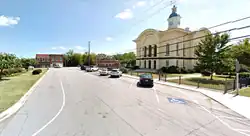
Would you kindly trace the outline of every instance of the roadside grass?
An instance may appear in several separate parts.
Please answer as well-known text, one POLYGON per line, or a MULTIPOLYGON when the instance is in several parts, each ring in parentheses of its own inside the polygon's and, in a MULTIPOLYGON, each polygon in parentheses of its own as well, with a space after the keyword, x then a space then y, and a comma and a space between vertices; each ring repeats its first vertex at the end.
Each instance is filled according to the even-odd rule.
MULTIPOLYGON (((248 87, 246 88, 240 89, 239 91, 239 95, 242 96, 250 97, 250 87, 248 87)), ((236 94, 238 92, 235 91, 231 94, 236 94)))
POLYGON ((43 71, 41 74, 37 75, 32 75, 32 70, 21 74, 17 74, 16 76, 6 77, 3 78, 0 82, 0 112, 4 111, 5 110, 17 102, 31 87, 47 70, 48 69, 42 69, 43 71))
POLYGON ((212 89, 224 91, 227 84, 227 87, 230 87, 234 85, 229 83, 232 83, 233 79, 234 78, 229 78, 225 76, 219 76, 217 75, 213 77, 213 81, 212 79, 211 81, 209 76, 198 77, 196 78, 187 78, 179 80, 179 79, 168 80, 169 82, 173 82, 175 83, 189 85, 197 87, 212 89))

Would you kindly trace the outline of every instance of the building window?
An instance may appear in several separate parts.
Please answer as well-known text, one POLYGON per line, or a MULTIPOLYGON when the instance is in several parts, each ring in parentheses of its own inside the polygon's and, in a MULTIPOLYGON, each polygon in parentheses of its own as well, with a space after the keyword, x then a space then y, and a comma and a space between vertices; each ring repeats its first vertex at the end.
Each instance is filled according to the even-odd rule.
POLYGON ((154 60, 154 69, 156 69, 156 60, 154 60))
POLYGON ((176 66, 180 67, 179 66, 179 62, 180 61, 176 60, 176 66))
POLYGON ((166 60, 166 67, 169 67, 169 60, 166 60))
POLYGON ((144 60, 144 68, 146 68, 146 60, 144 60))
POLYGON ((144 47, 144 57, 148 56, 147 55, 147 47, 144 47))
POLYGON ((148 68, 151 69, 151 60, 149 60, 148 63, 148 68))
POLYGON ((179 44, 177 42, 176 49, 176 56, 179 56, 179 44))
POLYGON ((52 55, 52 61, 54 61, 54 57, 52 55))
POLYGON ((158 56, 157 55, 157 45, 154 45, 154 57, 158 56))
POLYGON ((141 67, 141 61, 139 59, 139 67, 141 67))
POLYGON ((169 46, 171 45, 167 44, 166 47, 166 56, 169 56, 170 51, 169 50, 169 46))
POLYGON ((149 52, 148 56, 151 57, 152 55, 152 47, 153 46, 149 45, 149 52))

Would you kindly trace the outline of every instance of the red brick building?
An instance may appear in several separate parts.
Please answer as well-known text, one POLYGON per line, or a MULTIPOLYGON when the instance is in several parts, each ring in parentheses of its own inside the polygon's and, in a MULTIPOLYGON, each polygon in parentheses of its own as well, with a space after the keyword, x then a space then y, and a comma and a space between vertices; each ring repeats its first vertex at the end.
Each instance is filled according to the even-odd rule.
POLYGON ((61 54, 36 54, 36 56, 37 66, 35 67, 41 67, 43 68, 48 67, 52 67, 56 65, 60 67, 63 67, 63 61, 64 63, 63 56, 65 55, 61 54))
POLYGON ((96 65, 99 67, 106 67, 109 68, 107 67, 112 68, 119 68, 120 66, 120 62, 117 60, 96 60, 96 65))

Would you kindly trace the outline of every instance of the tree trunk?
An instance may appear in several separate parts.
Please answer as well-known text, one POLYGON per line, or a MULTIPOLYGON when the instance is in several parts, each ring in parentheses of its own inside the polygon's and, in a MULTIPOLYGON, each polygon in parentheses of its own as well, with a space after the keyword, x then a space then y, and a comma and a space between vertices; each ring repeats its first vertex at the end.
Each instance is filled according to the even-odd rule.
POLYGON ((0 73, 0 81, 2 78, 3 68, 2 70, 1 68, 0 73))
POLYGON ((213 72, 210 76, 210 80, 213 80, 213 72))

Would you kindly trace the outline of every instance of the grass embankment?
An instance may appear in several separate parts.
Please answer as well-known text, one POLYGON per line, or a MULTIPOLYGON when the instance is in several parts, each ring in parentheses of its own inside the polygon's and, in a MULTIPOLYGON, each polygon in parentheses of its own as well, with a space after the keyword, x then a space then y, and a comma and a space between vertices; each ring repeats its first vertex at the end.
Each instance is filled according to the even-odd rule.
POLYGON ((5 77, 1 80, 0 81, 0 112, 4 111, 5 110, 11 106, 19 100, 32 86, 47 70, 48 69, 42 69, 43 71, 41 74, 37 75, 32 75, 32 71, 30 71, 20 74, 15 75, 17 76, 5 77))
POLYGON ((181 79, 181 81, 178 80, 180 79, 169 80, 167 81, 171 82, 183 84, 188 85, 205 88, 220 90, 224 91, 225 90, 225 86, 227 82, 227 87, 230 87, 234 84, 230 85, 230 83, 234 83, 231 81, 233 81, 233 77, 230 78, 226 76, 222 76, 218 75, 219 76, 215 75, 217 76, 213 76, 213 80, 209 79, 211 78, 206 76, 202 77, 192 78, 181 79))

